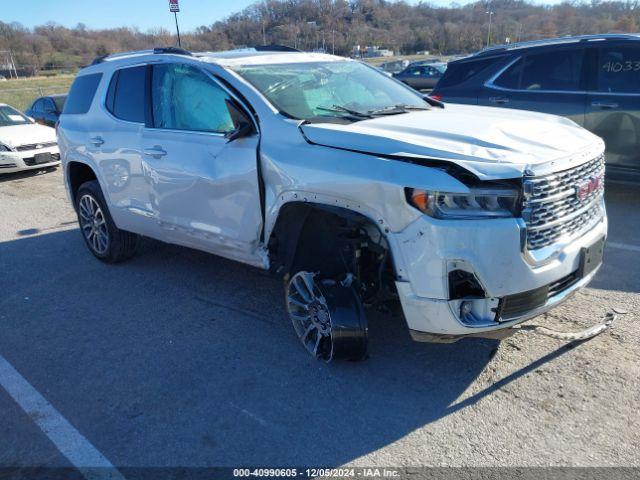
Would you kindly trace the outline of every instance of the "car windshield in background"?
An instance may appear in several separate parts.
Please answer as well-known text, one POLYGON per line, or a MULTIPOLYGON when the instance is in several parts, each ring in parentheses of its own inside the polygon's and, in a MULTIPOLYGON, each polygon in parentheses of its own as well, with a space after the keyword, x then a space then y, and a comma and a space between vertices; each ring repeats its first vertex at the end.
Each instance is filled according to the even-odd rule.
POLYGON ((338 117, 353 120, 370 118, 375 115, 401 113, 413 109, 427 109, 428 105, 419 94, 413 92, 394 80, 370 67, 353 61, 318 62, 236 67, 236 71, 253 85, 282 113, 293 118, 315 121, 333 117, 338 117))
POLYGON ((17 125, 30 124, 30 120, 24 115, 12 107, 5 105, 4 106, 0 105, 0 127, 17 125))

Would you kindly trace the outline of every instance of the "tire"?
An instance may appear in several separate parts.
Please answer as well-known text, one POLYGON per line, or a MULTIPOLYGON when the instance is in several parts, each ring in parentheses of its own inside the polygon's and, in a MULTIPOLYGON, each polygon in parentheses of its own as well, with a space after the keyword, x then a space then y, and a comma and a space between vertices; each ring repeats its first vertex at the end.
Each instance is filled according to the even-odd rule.
POLYGON ((108 209, 101 189, 97 180, 84 182, 77 191, 75 205, 81 232, 86 244, 93 255, 105 263, 117 263, 129 259, 135 254, 138 243, 139 236, 117 228, 108 209))
POLYGON ((365 314, 360 298, 352 285, 323 277, 319 274, 301 270, 294 274, 286 283, 285 296, 286 308, 298 337, 307 351, 316 358, 329 362, 336 360, 360 361, 367 358, 368 330, 365 314))

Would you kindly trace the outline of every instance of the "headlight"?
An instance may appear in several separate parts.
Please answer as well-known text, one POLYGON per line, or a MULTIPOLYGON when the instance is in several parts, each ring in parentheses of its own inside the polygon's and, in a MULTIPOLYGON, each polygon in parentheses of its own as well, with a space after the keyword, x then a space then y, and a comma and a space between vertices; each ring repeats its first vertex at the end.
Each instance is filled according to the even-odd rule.
POLYGON ((5 145, 0 143, 0 152, 7 152, 12 151, 9 147, 5 145))
POLYGON ((449 219, 502 218, 515 216, 518 212, 518 200, 519 194, 517 190, 507 189, 472 189, 469 193, 465 194, 430 191, 415 189, 406 189, 407 199, 411 205, 434 218, 449 219))

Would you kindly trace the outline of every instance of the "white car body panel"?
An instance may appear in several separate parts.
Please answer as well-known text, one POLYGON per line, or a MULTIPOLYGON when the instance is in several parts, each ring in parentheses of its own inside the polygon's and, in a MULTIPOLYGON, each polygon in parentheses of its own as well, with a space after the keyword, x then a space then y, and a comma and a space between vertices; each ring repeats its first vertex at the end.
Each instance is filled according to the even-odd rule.
POLYGON ((31 124, 16 125, 0 127, 0 143, 9 147, 13 151, 5 152, 0 150, 0 174, 5 173, 13 173, 26 170, 39 169, 59 165, 61 160, 57 159, 51 162, 36 164, 31 164, 30 160, 37 154, 44 153, 59 154, 55 130, 49 127, 33 123, 31 124), (31 144, 33 148, 26 150, 16 150, 16 148, 31 144))
MULTIPOLYGON (((469 187, 440 168, 419 164, 435 160, 455 164, 476 175, 481 180, 520 179, 525 175, 544 175, 577 166, 602 154, 604 147, 602 140, 568 120, 556 116, 505 109, 451 105, 441 108, 344 124, 308 124, 282 116, 262 94, 230 68, 239 65, 318 61, 348 61, 324 54, 253 54, 239 52, 196 56, 130 54, 87 68, 82 74, 104 72, 97 96, 86 116, 62 115, 59 138, 65 169, 72 161, 89 165, 97 175, 115 222, 120 228, 168 242, 189 246, 264 268, 269 268, 267 243, 283 205, 296 201, 335 206, 361 213, 378 226, 389 244, 397 277, 396 286, 410 330, 448 335, 460 335, 504 328, 525 319, 474 327, 462 324, 448 298, 446 271, 454 261, 475 274, 489 296, 500 297, 528 291, 555 281, 577 269, 582 248, 607 235, 606 215, 586 233, 561 246, 547 262, 532 265, 522 251, 522 225, 517 218, 470 220, 440 220, 429 217, 408 204, 404 188, 463 193, 469 192, 469 187), (114 69, 151 62, 178 62, 191 64, 232 85, 256 114, 258 134, 229 143, 219 135, 155 130, 115 119, 104 108, 104 95, 114 69), (143 152, 160 146, 168 153, 158 159, 143 152), (92 146, 90 139, 100 136, 105 143, 92 146), (260 178, 264 186, 264 198, 260 195, 260 178)), ((548 307, 561 300, 554 297, 548 307)), ((572 288, 582 287, 590 278, 572 288)))
POLYGON ((397 157, 413 157, 454 162, 472 172, 483 180, 520 177, 527 168, 535 173, 560 165, 566 166, 582 156, 593 159, 604 146, 602 140, 569 120, 558 116, 516 110, 448 104, 446 108, 373 119, 347 125, 323 124, 303 125, 302 130, 307 138, 315 144, 397 157))

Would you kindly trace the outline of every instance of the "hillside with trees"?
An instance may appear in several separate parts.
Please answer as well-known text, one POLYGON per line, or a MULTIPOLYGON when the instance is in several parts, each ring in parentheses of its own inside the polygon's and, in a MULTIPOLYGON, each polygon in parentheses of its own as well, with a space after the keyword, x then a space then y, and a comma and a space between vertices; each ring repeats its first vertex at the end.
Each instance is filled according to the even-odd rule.
MULTIPOLYGON (((349 55, 354 45, 376 45, 404 54, 425 50, 440 54, 466 53, 480 50, 486 44, 489 18, 486 1, 462 6, 436 7, 427 2, 409 4, 402 1, 365 0, 267 0, 255 4, 223 20, 202 26, 181 36, 183 47, 196 51, 217 50, 272 43, 285 44, 304 50, 324 48, 339 55, 349 55)), ((74 69, 90 62, 94 57, 114 52, 142 49, 160 45, 172 45, 176 42, 172 32, 161 28, 144 32, 128 28, 93 30, 80 23, 74 29, 51 23, 30 29, 16 23, 0 23, 0 50, 11 50, 18 66, 33 73, 55 69, 74 69)), ((513 41, 577 34, 613 32, 637 32, 640 24, 640 1, 570 1, 554 6, 541 6, 522 0, 494 0, 490 7, 493 12, 491 43, 503 43, 508 38, 513 41)))

